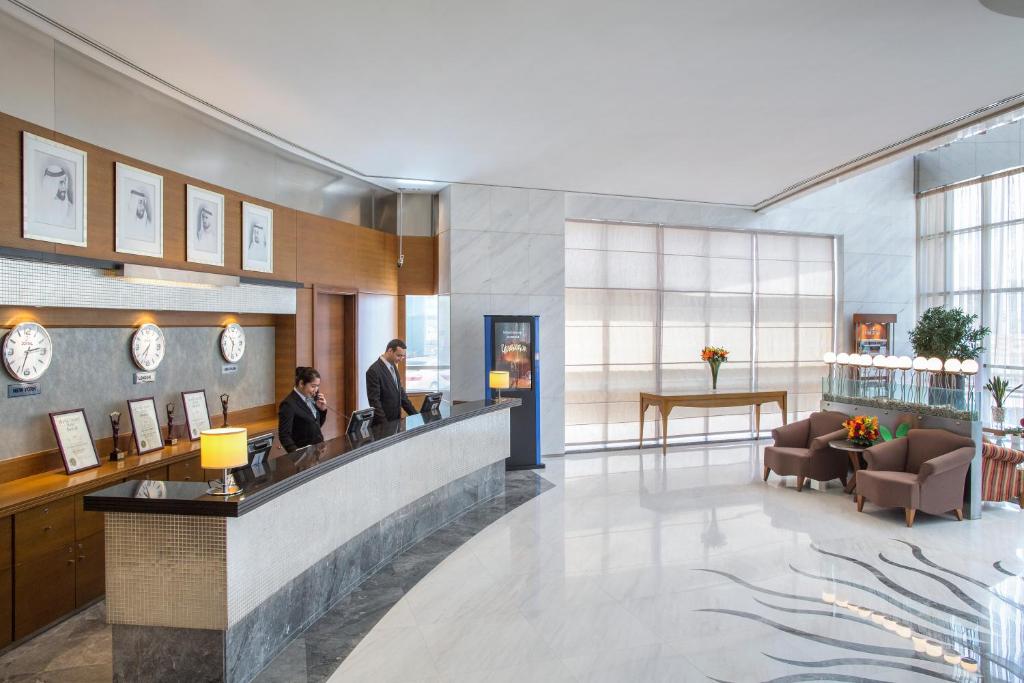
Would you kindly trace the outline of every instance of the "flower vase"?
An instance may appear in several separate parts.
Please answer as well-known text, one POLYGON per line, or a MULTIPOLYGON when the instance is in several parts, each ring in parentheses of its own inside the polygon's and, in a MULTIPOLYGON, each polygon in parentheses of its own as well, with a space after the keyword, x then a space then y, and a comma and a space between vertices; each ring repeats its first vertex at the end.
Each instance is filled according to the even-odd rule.
POLYGON ((713 390, 717 390, 718 374, 721 363, 721 361, 715 361, 711 360, 713 361, 708 361, 711 370, 712 380, 712 386, 713 390))
POLYGON ((1005 408, 1000 406, 992 406, 992 418, 997 424, 1002 425, 1005 419, 1005 408))

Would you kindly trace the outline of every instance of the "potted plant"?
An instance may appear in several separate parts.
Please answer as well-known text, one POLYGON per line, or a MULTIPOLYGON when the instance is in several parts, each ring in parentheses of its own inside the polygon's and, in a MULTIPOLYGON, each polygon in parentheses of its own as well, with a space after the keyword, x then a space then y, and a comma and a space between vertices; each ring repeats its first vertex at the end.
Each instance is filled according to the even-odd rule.
POLYGON ((1007 380, 999 376, 994 376, 989 381, 984 388, 989 391, 992 395, 995 405, 992 409, 992 415, 993 419, 996 423, 1001 425, 1005 419, 1005 412, 1004 401, 1023 386, 1024 384, 1019 384, 1011 389, 1007 380))
MULTIPOLYGON (((966 313, 960 308, 947 309, 937 305, 926 310, 909 333, 909 338, 916 355, 925 358, 938 358, 944 361, 953 358, 963 361, 968 359, 977 360, 985 349, 983 342, 990 333, 989 327, 975 327, 979 315, 966 313)), ((933 386, 946 386, 946 373, 936 373, 938 377, 933 377, 933 386)), ((964 377, 957 375, 953 375, 954 386, 960 387, 964 377)), ((932 396, 939 404, 947 402, 932 396)))
POLYGON ((701 359, 707 362, 711 370, 712 377, 713 389, 717 389, 718 373, 721 363, 726 362, 728 358, 729 351, 721 347, 706 346, 701 351, 701 359))

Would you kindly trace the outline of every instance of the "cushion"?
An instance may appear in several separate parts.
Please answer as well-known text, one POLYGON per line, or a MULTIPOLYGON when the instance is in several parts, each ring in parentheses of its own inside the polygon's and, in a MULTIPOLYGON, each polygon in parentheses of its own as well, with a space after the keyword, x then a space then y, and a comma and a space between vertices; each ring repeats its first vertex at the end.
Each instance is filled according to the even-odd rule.
POLYGON ((889 505, 903 507, 918 507, 919 487, 916 473, 892 471, 868 470, 857 471, 856 480, 856 491, 858 495, 862 495, 876 504, 884 506, 889 505))
POLYGON ((908 434, 909 443, 906 470, 911 473, 917 473, 924 462, 932 458, 940 456, 966 446, 974 446, 973 441, 968 437, 955 434, 942 429, 913 429, 908 434))
POLYGON ((805 448, 800 448, 769 446, 764 451, 764 464, 779 475, 801 475, 808 466, 811 452, 805 448))

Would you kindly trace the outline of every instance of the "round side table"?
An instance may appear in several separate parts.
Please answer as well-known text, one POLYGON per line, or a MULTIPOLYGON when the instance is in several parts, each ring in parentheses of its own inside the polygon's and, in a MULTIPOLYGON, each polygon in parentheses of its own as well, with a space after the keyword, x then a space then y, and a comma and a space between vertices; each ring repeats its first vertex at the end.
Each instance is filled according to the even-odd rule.
POLYGON ((845 494, 853 494, 856 484, 856 472, 864 468, 861 467, 861 458, 864 451, 871 447, 869 446, 863 446, 844 439, 829 442, 829 446, 836 450, 847 452, 853 470, 853 474, 850 478, 844 489, 845 494))

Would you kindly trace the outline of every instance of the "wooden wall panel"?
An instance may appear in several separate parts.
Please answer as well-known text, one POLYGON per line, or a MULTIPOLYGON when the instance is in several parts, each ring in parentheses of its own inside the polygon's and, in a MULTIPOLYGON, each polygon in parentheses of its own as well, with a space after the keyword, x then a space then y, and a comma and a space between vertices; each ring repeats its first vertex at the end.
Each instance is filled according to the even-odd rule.
POLYGON ((436 237, 406 237, 403 241, 403 247, 405 255, 404 266, 398 273, 398 295, 426 295, 435 294, 437 290, 436 281, 436 237))
POLYGON ((24 321, 35 321, 52 328, 104 328, 115 327, 132 328, 149 321, 163 327, 221 327, 235 321, 245 327, 274 327, 277 316, 270 314, 238 314, 199 312, 165 311, 146 312, 135 310, 77 308, 20 307, 0 306, 0 327, 9 327, 24 321))
MULTIPOLYGON (((54 252, 54 244, 35 240, 27 240, 22 237, 22 131, 26 131, 48 139, 53 139, 53 133, 46 129, 15 118, 0 114, 0 246, 16 247, 49 252, 54 252)), ((7 68, 16 68, 9 64, 7 68)))
POLYGON ((297 267, 303 281, 327 286, 344 288, 373 293, 396 294, 398 286, 397 249, 397 236, 318 216, 300 212, 298 216, 297 235, 297 267))

